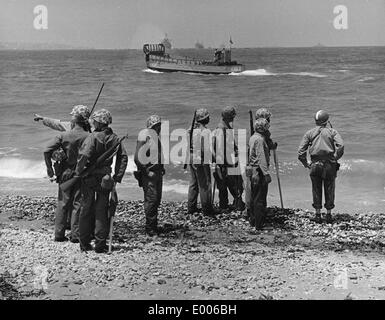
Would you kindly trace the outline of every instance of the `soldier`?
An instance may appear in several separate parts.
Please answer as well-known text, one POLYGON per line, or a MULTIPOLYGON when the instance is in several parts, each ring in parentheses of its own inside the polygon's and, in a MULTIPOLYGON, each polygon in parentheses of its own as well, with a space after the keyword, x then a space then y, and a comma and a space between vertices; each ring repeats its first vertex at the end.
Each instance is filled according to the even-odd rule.
POLYGON ((269 168, 270 161, 269 148, 267 144, 267 140, 269 127, 269 124, 267 120, 263 118, 259 118, 255 123, 254 129, 255 131, 254 135, 250 138, 249 146, 250 150, 249 159, 249 165, 252 169, 246 174, 251 179, 250 224, 257 229, 262 229, 263 227, 266 215, 267 201, 268 185, 271 181, 271 178, 269 168))
POLYGON ((321 214, 322 204, 322 184, 324 185, 325 201, 324 205, 327 211, 326 216, 326 222, 331 224, 332 220, 331 210, 335 207, 334 201, 335 199, 335 181, 339 167, 338 161, 342 156, 344 152, 344 146, 343 141, 339 133, 331 127, 330 129, 326 127, 329 122, 329 116, 326 111, 320 110, 314 115, 316 127, 306 132, 300 144, 298 151, 298 158, 304 166, 306 168, 310 169, 310 177, 312 182, 313 206, 316 210, 315 219, 316 222, 322 222, 321 214), (307 149, 309 152, 311 163, 307 162, 307 149))
POLYGON ((161 202, 162 193, 163 177, 165 173, 164 166, 162 162, 162 153, 160 137, 159 137, 161 130, 161 118, 157 115, 152 115, 147 119, 146 124, 147 130, 145 131, 145 135, 138 137, 138 138, 134 160, 140 176, 139 180, 144 192, 144 209, 146 220, 145 231, 149 236, 153 236, 159 233, 162 229, 158 227, 158 208, 161 202), (150 153, 154 150, 153 154, 150 153))
MULTIPOLYGON (((83 115, 85 116, 87 121, 82 125, 87 132, 91 132, 90 124, 88 120, 90 115, 90 111, 88 107, 84 105, 75 105, 70 114, 72 119, 69 121, 63 121, 56 119, 40 116, 42 115, 36 114, 34 116, 34 121, 42 121, 43 124, 51 129, 63 132, 66 131, 70 131, 74 127, 75 115, 74 110, 87 110, 83 115)), ((65 152, 61 149, 55 150, 52 155, 52 158, 55 162, 54 168, 61 168, 61 159, 65 152)), ((66 229, 70 229, 71 223, 71 209, 70 207, 67 215, 67 220, 66 229)), ((63 198, 60 194, 60 188, 59 191, 59 198, 63 198)))
MULTIPOLYGON (((245 216, 250 217, 251 203, 250 205, 251 190, 250 179, 246 179, 245 190, 245 195, 247 212, 245 216)), ((271 117, 272 115, 270 111, 264 107, 260 107, 256 112, 255 116, 255 120, 262 119, 260 118, 266 119, 269 124, 270 124, 271 117)), ((273 142, 271 138, 271 135, 270 130, 267 130, 264 135, 266 143, 267 143, 269 150, 269 157, 270 155, 270 151, 273 150, 277 149, 277 142, 273 142)))
POLYGON ((196 124, 192 133, 194 138, 193 141, 193 146, 197 145, 195 138, 200 138, 201 144, 197 143, 201 146, 199 152, 192 152, 190 155, 190 172, 191 176, 189 185, 188 198, 188 215, 198 211, 197 204, 198 192, 200 195, 202 210, 205 215, 213 216, 219 212, 213 208, 212 199, 211 172, 210 165, 211 147, 210 149, 211 140, 210 131, 206 127, 210 119, 208 109, 201 108, 196 111, 196 124))
MULTIPOLYGON (((106 240, 108 236, 109 228, 108 213, 109 195, 115 184, 121 182, 127 166, 128 158, 123 144, 121 143, 117 148, 114 176, 111 178, 113 157, 109 157, 105 162, 100 165, 82 180, 81 190, 82 194, 82 206, 80 214, 79 227, 79 233, 80 247, 82 251, 92 250, 91 239, 93 225, 95 225, 94 231, 95 241, 95 252, 100 253, 107 252, 108 248, 106 244, 106 240), (92 205, 95 198, 94 208, 92 205)), ((96 159, 113 146, 119 139, 109 126, 112 122, 112 118, 110 112, 104 109, 95 112, 92 116, 94 130, 85 140, 79 152, 78 162, 75 171, 75 175, 79 176, 83 171, 87 165, 95 163, 96 159)))
MULTIPOLYGON (((74 121, 74 115, 72 111, 71 113, 72 117, 70 121, 62 121, 57 119, 46 117, 40 116, 42 115, 36 114, 34 116, 34 121, 42 121, 43 124, 48 127, 55 130, 60 131, 69 131, 73 128, 74 124, 73 119, 74 121)), ((87 108, 88 111, 87 121, 90 116, 90 112, 87 106, 82 105, 79 105, 74 107, 83 108, 87 108)), ((86 131, 90 131, 90 125, 88 121, 85 125, 86 125, 86 131)))
POLYGON ((87 130, 88 119, 90 112, 86 106, 79 105, 74 107, 71 113, 72 117, 73 128, 69 131, 59 134, 54 140, 48 144, 44 153, 48 176, 52 179, 57 175, 56 179, 59 184, 58 201, 55 217, 55 241, 65 241, 69 240, 65 236, 65 232, 67 221, 67 215, 71 216, 71 242, 75 243, 79 241, 79 220, 81 193, 80 190, 80 183, 75 183, 69 190, 64 191, 60 188, 60 184, 72 177, 77 162, 78 152, 83 142, 89 134, 87 130), (64 151, 64 156, 61 160, 61 172, 54 172, 51 159, 54 152, 60 149, 64 151))
POLYGON ((234 107, 228 106, 222 110, 222 119, 219 123, 214 133, 213 140, 213 158, 216 163, 214 174, 214 177, 217 183, 219 194, 219 203, 220 209, 226 210, 230 208, 228 202, 228 189, 234 199, 232 208, 242 212, 245 208, 245 204, 242 200, 243 186, 243 181, 240 173, 236 175, 232 174, 228 174, 228 167, 236 168, 238 164, 238 147, 231 129, 233 129, 233 121, 236 115, 236 111, 234 107), (229 163, 227 155, 228 153, 228 146, 234 149, 235 163, 229 163), (232 146, 228 145, 227 141, 234 141, 232 146), (230 140, 228 135, 233 136, 230 140))

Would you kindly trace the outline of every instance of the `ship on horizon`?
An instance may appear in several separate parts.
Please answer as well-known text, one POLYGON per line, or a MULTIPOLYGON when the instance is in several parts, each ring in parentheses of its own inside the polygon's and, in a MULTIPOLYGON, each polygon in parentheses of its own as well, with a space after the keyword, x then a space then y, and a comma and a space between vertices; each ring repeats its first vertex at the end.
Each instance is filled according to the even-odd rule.
POLYGON ((165 36, 166 37, 162 39, 161 42, 164 46, 165 48, 169 50, 173 48, 172 47, 171 41, 168 37, 166 32, 165 36))
POLYGON ((202 42, 197 41, 195 44, 195 49, 204 49, 205 48, 202 42))

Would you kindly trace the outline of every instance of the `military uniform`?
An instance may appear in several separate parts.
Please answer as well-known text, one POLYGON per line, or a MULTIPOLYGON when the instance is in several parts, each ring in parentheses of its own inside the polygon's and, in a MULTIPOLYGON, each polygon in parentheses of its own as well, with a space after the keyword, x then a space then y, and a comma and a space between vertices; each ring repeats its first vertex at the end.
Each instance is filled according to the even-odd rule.
POLYGON ((265 220, 266 215, 267 201, 268 185, 271 181, 271 178, 269 169, 270 161, 269 148, 267 144, 265 135, 269 127, 269 125, 266 119, 261 118, 255 121, 255 133, 250 139, 249 148, 250 146, 249 162, 250 170, 247 174, 251 181, 250 218, 250 223, 258 229, 262 228, 265 220))
MULTIPOLYGON (((322 207, 322 183, 324 187, 325 199, 325 208, 329 211, 335 207, 335 183, 338 167, 337 161, 341 158, 344 152, 344 146, 342 138, 338 132, 332 128, 327 128, 326 125, 328 119, 328 115, 327 115, 325 122, 306 132, 300 144, 298 151, 298 158, 306 168, 310 168, 310 177, 312 182, 313 206, 316 210, 320 210, 322 207), (307 151, 309 151, 311 162, 309 165, 307 161, 307 151)), ((320 110, 317 114, 324 111, 320 110)))
POLYGON ((219 205, 221 209, 229 209, 228 200, 228 189, 234 199, 233 205, 236 210, 244 211, 245 205, 242 200, 243 186, 243 181, 240 173, 236 175, 234 174, 228 175, 228 167, 234 168, 237 166, 238 158, 238 147, 234 138, 229 122, 232 122, 236 114, 234 107, 225 107, 222 113, 222 119, 219 123, 215 131, 213 138, 213 152, 214 162, 216 162, 214 177, 217 183, 219 194, 219 205), (229 153, 226 147, 228 144, 224 141, 234 141, 233 147, 235 159, 235 163, 232 164, 228 163, 227 154, 229 153), (229 139, 228 134, 231 134, 233 139, 229 139))
POLYGON ((188 194, 188 213, 193 213, 197 211, 197 203, 198 195, 199 193, 203 214, 210 215, 216 214, 212 204, 212 192, 211 175, 210 164, 205 161, 206 160, 212 161, 208 155, 211 155, 210 140, 210 132, 202 122, 209 119, 209 114, 207 110, 202 108, 197 110, 196 115, 196 125, 193 131, 193 146, 197 144, 197 138, 201 137, 201 148, 200 152, 194 152, 190 153, 190 178, 188 194), (204 141, 208 141, 208 143, 204 143, 204 141))
MULTIPOLYGON (((56 181, 59 183, 58 200, 55 218, 55 240, 60 241, 65 239, 65 230, 69 219, 70 219, 71 229, 71 241, 75 242, 78 241, 79 235, 79 220, 81 195, 80 188, 80 183, 77 183, 68 190, 64 191, 60 188, 60 184, 72 176, 77 163, 78 151, 89 133, 79 126, 75 126, 74 128, 59 135, 51 142, 47 146, 44 155, 47 168, 47 173, 50 178, 54 176, 54 171, 52 167, 52 156, 55 151, 62 150, 64 151, 65 159, 62 159, 61 168, 61 172, 56 181)), ((89 114, 88 108, 79 108, 75 106, 71 113, 81 117, 85 121, 87 121, 89 114)))
MULTIPOLYGON (((136 165, 141 176, 141 184, 144 194, 144 209, 146 222, 145 223, 145 228, 147 233, 152 234, 156 233, 158 230, 158 208, 161 202, 164 170, 164 166, 162 162, 162 153, 159 135, 157 133, 156 142, 148 135, 142 140, 138 140, 137 143, 134 159, 136 165), (143 163, 143 157, 154 157, 147 163, 143 163), (156 150, 156 154, 150 154, 150 150, 156 150), (146 153, 140 153, 146 149, 146 153), (157 148, 153 149, 154 145, 157 148)), ((151 129, 157 125, 161 125, 161 117, 154 115, 147 118, 147 129, 151 129)))
MULTIPOLYGON (((95 251, 103 253, 106 248, 106 242, 109 230, 108 208, 109 202, 109 195, 112 188, 106 189, 102 187, 102 180, 110 178, 112 170, 113 157, 111 157, 82 179, 81 189, 82 195, 82 206, 80 214, 79 229, 80 246, 82 250, 89 250, 93 226, 94 226, 95 246, 95 251)), ((75 175, 80 175, 88 163, 94 164, 99 157, 116 143, 119 139, 110 127, 106 126, 101 129, 95 129, 87 138, 84 142, 79 152, 78 164, 75 170, 75 175)), ((115 183, 121 182, 126 169, 128 160, 126 150, 121 142, 117 150, 114 175, 112 178, 115 183)), ((103 124, 108 125, 113 121, 109 112, 103 108, 93 114, 92 118, 96 121, 103 124)))
MULTIPOLYGON (((251 211, 251 183, 250 179, 246 179, 245 190, 245 198, 247 213, 249 215, 251 211)), ((262 119, 266 119, 270 124, 270 119, 272 115, 271 112, 266 109, 267 108, 262 107, 257 110, 255 116, 255 120, 262 119)), ((266 143, 269 149, 268 153, 270 157, 270 151, 276 149, 278 144, 271 139, 271 134, 269 130, 266 130, 263 135, 266 143)))

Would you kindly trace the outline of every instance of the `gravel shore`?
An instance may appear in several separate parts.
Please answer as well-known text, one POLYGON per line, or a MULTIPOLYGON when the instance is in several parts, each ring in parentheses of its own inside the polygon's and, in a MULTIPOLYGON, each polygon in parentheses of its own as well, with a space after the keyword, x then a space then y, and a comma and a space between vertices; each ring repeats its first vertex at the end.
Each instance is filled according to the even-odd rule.
POLYGON ((56 199, 49 197, 6 196, 0 199, 0 299, 243 299, 385 299, 384 261, 385 231, 383 215, 371 213, 345 214, 336 214, 334 224, 318 224, 310 220, 313 214, 299 209, 289 209, 269 208, 267 225, 264 231, 255 231, 239 212, 231 212, 211 218, 198 214, 186 216, 186 202, 162 202, 158 220, 166 228, 164 233, 154 237, 145 236, 143 205, 142 201, 119 201, 114 228, 114 249, 112 255, 80 252, 78 244, 53 242, 53 222, 56 199))

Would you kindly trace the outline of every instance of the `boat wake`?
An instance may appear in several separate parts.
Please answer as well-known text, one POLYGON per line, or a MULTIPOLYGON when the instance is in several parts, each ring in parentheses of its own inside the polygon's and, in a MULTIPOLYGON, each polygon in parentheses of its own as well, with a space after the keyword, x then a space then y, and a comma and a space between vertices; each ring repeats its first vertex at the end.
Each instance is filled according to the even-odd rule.
POLYGON ((142 72, 157 74, 161 74, 164 73, 156 70, 149 69, 145 69, 141 71, 144 71, 142 72))
POLYGON ((311 72, 298 72, 280 73, 276 73, 270 72, 264 69, 258 69, 254 70, 246 70, 242 72, 238 73, 231 73, 228 75, 235 76, 291 76, 303 76, 321 78, 327 77, 327 75, 311 72))

